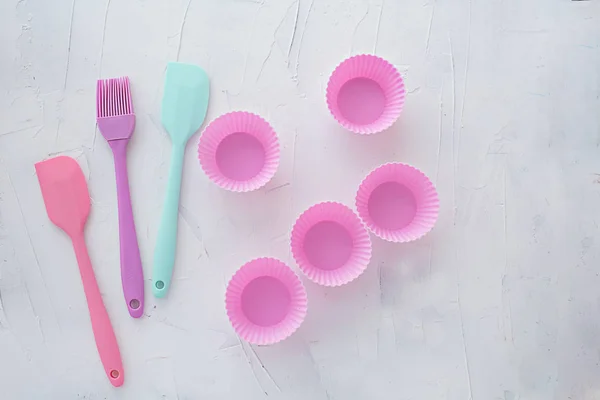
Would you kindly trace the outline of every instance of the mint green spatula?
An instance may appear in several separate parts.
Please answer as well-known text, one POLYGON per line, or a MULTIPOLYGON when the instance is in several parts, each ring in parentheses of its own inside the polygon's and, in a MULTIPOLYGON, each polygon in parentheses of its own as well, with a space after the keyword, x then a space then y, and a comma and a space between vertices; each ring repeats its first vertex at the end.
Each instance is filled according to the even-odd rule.
POLYGON ((163 125, 169 134, 172 142, 171 162, 165 200, 154 254, 153 277, 153 292, 156 297, 164 297, 168 290, 172 275, 176 252, 179 201, 185 148, 189 139, 201 126, 205 118, 208 106, 209 92, 209 80, 205 71, 198 66, 172 62, 167 66, 162 104, 161 119, 163 125))

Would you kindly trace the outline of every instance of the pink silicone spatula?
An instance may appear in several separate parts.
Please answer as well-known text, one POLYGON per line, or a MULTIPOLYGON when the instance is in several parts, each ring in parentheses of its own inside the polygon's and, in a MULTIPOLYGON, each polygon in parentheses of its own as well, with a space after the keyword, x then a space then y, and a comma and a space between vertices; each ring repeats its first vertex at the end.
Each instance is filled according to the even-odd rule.
POLYGON ((60 228, 71 238, 79 267, 89 311, 94 335, 100 358, 106 373, 112 385, 117 387, 122 385, 124 381, 123 366, 117 341, 100 293, 86 246, 84 235, 84 228, 90 209, 90 199, 84 176, 78 164, 74 159, 64 155, 34 164, 36 170, 48 216, 52 222, 60 228))
POLYGON ((143 314, 144 298, 144 284, 142 267, 131 203, 128 179, 127 164, 127 145, 135 127, 135 116, 131 96, 129 81, 127 77, 113 79, 97 80, 97 121, 99 129, 113 151, 116 176, 118 207, 120 251, 121 276, 124 295, 129 313, 133 318, 138 318, 143 314))

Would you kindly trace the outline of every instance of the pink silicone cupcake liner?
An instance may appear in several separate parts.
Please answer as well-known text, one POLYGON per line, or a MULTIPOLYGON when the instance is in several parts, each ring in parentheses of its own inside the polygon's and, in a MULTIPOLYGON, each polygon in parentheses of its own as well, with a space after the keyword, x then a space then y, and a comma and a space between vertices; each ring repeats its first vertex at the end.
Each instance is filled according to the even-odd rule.
POLYGON ((302 323, 307 313, 307 296, 304 286, 299 278, 289 267, 279 260, 271 258, 259 258, 245 264, 233 275, 226 289, 226 308, 229 319, 234 329, 239 336, 248 342, 260 345, 274 344, 290 336, 302 323))
POLYGON ((362 274, 367 267, 371 257, 371 243, 368 231, 358 216, 349 208, 343 204, 332 202, 326 202, 314 205, 300 215, 292 230, 291 239, 291 247, 293 256, 304 274, 313 281, 324 286, 337 286, 345 284, 355 279, 362 274))
POLYGON ((218 117, 207 126, 200 138, 198 148, 198 155, 202 169, 213 182, 224 189, 236 192, 245 192, 255 190, 265 185, 274 175, 278 167, 280 154, 279 143, 275 132, 266 120, 255 114, 244 112, 232 112, 218 117))
POLYGON ((358 190, 356 198, 356 207, 360 216, 370 230, 376 235, 385 240, 393 242, 409 242, 420 238, 431 230, 436 222, 439 210, 439 200, 437 192, 431 181, 420 171, 412 166, 400 163, 390 163, 382 166, 371 172, 363 181, 358 190))
POLYGON ((357 55, 343 61, 333 72, 328 83, 326 96, 329 109, 334 118, 344 127, 353 132, 361 134, 370 134, 380 132, 390 127, 398 118, 402 110, 405 99, 405 87, 402 77, 392 64, 382 58, 372 55, 357 55))

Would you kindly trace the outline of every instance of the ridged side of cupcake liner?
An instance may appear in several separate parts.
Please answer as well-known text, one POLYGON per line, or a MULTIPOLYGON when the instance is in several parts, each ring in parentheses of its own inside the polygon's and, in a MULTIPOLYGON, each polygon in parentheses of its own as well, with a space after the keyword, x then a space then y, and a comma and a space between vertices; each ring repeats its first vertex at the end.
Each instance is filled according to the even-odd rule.
POLYGON ((334 287, 349 283, 361 275, 366 269, 370 261, 372 249, 369 234, 365 226, 357 215, 348 207, 340 203, 332 202, 323 202, 312 206, 301 214, 293 226, 291 237, 291 248, 293 256, 303 273, 311 280, 319 285, 334 287), (353 240, 353 250, 349 259, 344 266, 333 270, 325 270, 317 268, 311 264, 305 255, 303 247, 305 235, 316 224, 324 221, 334 221, 345 227, 348 231, 353 240))
POLYGON ((261 117, 252 113, 241 111, 236 111, 219 116, 206 127, 199 140, 198 149, 198 157, 202 168, 211 181, 224 189, 236 192, 246 192, 258 189, 268 183, 275 174, 279 165, 280 153, 280 148, 277 135, 269 123, 261 117), (238 132, 244 132, 252 135, 262 143, 265 153, 265 161, 262 170, 254 177, 248 180, 240 181, 228 178, 222 174, 217 164, 216 157, 217 149, 222 140, 229 135, 238 132))
POLYGON ((412 166, 400 163, 389 163, 381 166, 369 173, 360 184, 356 197, 356 206, 359 215, 370 230, 379 237, 390 242, 409 242, 420 238, 429 232, 434 226, 437 220, 440 206, 438 194, 434 185, 424 173, 412 166), (374 189, 385 182, 397 182, 403 184, 413 193, 417 206, 415 217, 409 225, 401 229, 395 230, 381 228, 370 218, 368 206, 369 199, 374 189))
POLYGON ((226 289, 225 304, 228 317, 236 333, 247 342, 259 345, 267 345, 276 343, 287 338, 297 330, 304 320, 307 312, 307 293, 299 277, 285 264, 279 260, 272 258, 257 258, 243 265, 231 278, 226 289), (242 310, 241 300, 242 294, 247 285, 255 279, 264 276, 268 276, 278 279, 288 288, 291 300, 287 315, 282 321, 275 325, 266 327, 257 325, 248 320, 242 310))
POLYGON ((380 132, 390 127, 398 118, 404 106, 406 94, 405 85, 401 75, 393 65, 382 58, 372 55, 363 54, 351 57, 341 62, 332 73, 327 86, 326 93, 327 105, 334 118, 345 128, 353 132, 361 134, 371 134, 380 132), (363 77, 377 81, 385 94, 386 100, 386 106, 381 116, 376 121, 365 125, 353 123, 344 118, 337 104, 337 97, 344 84, 353 79, 363 77))

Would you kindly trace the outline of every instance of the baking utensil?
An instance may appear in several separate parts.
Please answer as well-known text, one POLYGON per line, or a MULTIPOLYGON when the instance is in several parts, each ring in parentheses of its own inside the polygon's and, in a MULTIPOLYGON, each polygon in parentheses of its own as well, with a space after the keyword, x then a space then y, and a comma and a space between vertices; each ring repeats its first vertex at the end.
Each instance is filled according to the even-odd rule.
POLYGON ((372 55, 357 55, 344 60, 332 73, 327 86, 326 97, 329 110, 336 120, 345 128, 356 133, 369 134, 380 132, 391 126, 398 119, 403 107, 406 93, 404 83, 400 74, 392 64, 382 58, 372 55))
POLYGON ((153 275, 153 292, 156 297, 164 297, 167 293, 171 280, 176 251, 179 201, 185 148, 189 139, 201 126, 205 118, 208 106, 209 92, 209 79, 204 70, 195 65, 171 62, 167 66, 162 104, 161 119, 163 125, 170 136, 172 145, 171 163, 164 206, 160 223, 154 256, 153 275))
POLYGON ((198 151, 199 160, 202 168, 209 178, 216 184, 225 189, 236 192, 245 192, 255 190, 265 185, 275 174, 279 164, 280 150, 277 136, 270 124, 258 115, 246 112, 231 112, 217 118, 206 127, 199 140, 198 151))
POLYGON ((301 214, 294 225, 291 236, 291 247, 293 256, 302 271, 308 278, 317 283, 326 286, 338 286, 351 282, 365 271, 370 261, 372 248, 369 233, 359 217, 348 207, 342 204, 333 202, 325 202, 314 205, 301 214))
POLYGON ((135 126, 135 116, 132 102, 129 79, 128 77, 123 77, 97 81, 97 126, 113 151, 117 189, 119 229, 121 277, 124 295, 129 313, 133 318, 138 318, 143 314, 144 302, 144 283, 143 272, 132 209, 128 179, 127 162, 127 146, 135 126))
POLYGON ((439 210, 439 198, 434 185, 424 173, 412 166, 400 163, 390 163, 381 166, 370 173, 361 183, 356 196, 356 206, 359 215, 371 231, 382 239, 393 242, 409 242, 420 238, 431 230, 436 222, 439 210))
POLYGON ((48 216, 53 223, 60 228, 71 238, 79 267, 97 348, 107 376, 113 386, 122 386, 124 379, 123 368, 118 344, 107 312, 104 305, 97 283, 87 249, 84 236, 84 228, 90 209, 90 199, 84 176, 78 164, 74 159, 64 156, 58 156, 35 164, 37 175, 48 216))
POLYGON ((234 275, 229 282, 226 291, 226 308, 228 317, 234 329, 239 336, 248 342, 260 345, 274 344, 288 337, 297 330, 304 320, 307 310, 307 296, 304 286, 299 278, 285 263, 273 258, 259 258, 244 264, 234 275))

